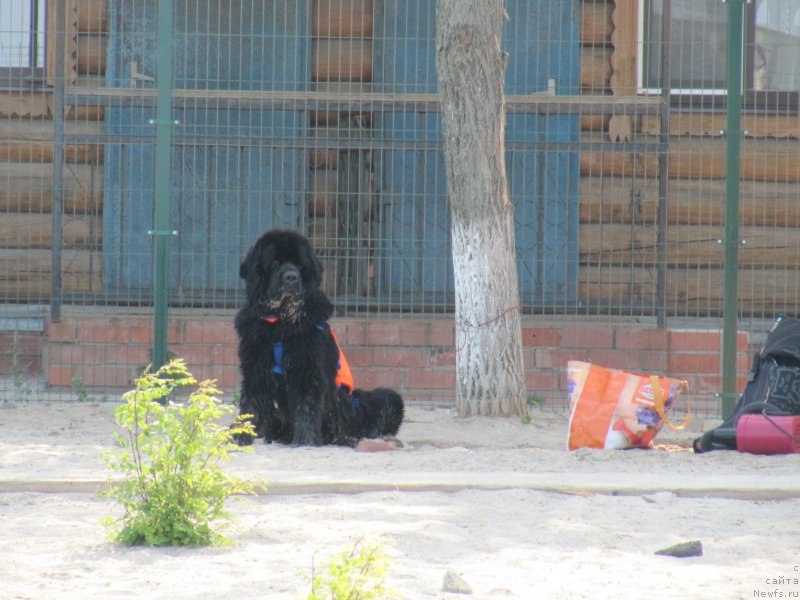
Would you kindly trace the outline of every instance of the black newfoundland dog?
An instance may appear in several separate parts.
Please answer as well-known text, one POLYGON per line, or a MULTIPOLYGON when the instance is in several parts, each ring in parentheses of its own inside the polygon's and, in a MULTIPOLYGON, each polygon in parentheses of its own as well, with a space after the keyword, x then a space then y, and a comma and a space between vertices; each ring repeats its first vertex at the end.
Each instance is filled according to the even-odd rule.
MULTIPOLYGON (((245 303, 235 316, 235 327, 238 333, 242 381, 240 413, 253 415, 253 424, 257 434, 266 441, 305 446, 328 444, 356 446, 360 438, 395 437, 402 422, 404 411, 402 397, 393 390, 382 388, 371 390, 354 389, 347 365, 328 322, 334 307, 320 287, 323 267, 307 239, 299 233, 288 230, 271 230, 262 235, 249 250, 239 270, 246 285, 245 303)), ((239 444, 252 444, 253 436, 238 436, 239 444)))

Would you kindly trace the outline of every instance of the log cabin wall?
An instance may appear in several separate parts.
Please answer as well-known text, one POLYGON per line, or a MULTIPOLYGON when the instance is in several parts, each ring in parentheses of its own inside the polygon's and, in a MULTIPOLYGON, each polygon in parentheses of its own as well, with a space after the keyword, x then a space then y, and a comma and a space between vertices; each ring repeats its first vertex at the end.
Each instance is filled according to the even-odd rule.
MULTIPOLYGON (((50 87, 42 91, 0 91, 0 298, 6 301, 48 303, 51 291, 51 271, 54 134, 54 95, 50 87)), ((64 199, 62 280, 64 292, 101 292, 103 180, 103 145, 74 144, 64 147, 64 199)), ((66 0, 65 79, 70 86, 102 86, 105 70, 106 0, 66 0)), ((103 108, 68 105, 65 112, 65 133, 103 133, 103 108)), ((46 72, 47 83, 53 85, 55 57, 55 0, 48 2, 48 50, 46 72)))
MULTIPOLYGON (((796 110, 763 109, 745 111, 742 117, 741 186, 740 211, 742 244, 740 250, 739 297, 742 314, 753 317, 800 313, 800 234, 800 121, 796 110)), ((669 119, 669 168, 667 260, 668 264, 667 310, 672 315, 715 316, 721 313, 723 288, 723 245, 725 197, 725 110, 672 103, 669 119)), ((622 303, 653 297, 656 281, 653 269, 659 196, 657 156, 653 155, 618 152, 581 152, 581 275, 581 297, 587 301, 622 303)), ((636 92, 638 1, 634 0, 582 2, 582 95, 629 95, 636 92)), ((656 117, 631 118, 617 115, 611 119, 582 118, 582 142, 632 140, 657 142, 661 121, 656 117)))
MULTIPOLYGON (((658 161, 656 155, 610 151, 580 152, 580 299, 600 306, 631 305, 653 298, 656 280, 653 271, 658 201, 658 161)), ((797 313, 800 281, 796 264, 800 251, 796 233, 800 222, 800 124, 796 113, 763 112, 744 114, 745 138, 742 149, 742 237, 746 242, 741 253, 740 294, 743 309, 754 314, 797 313)), ((724 112, 674 107, 670 119, 669 170, 669 312, 681 316, 712 316, 718 314, 722 303, 722 247, 715 242, 722 237, 724 200, 724 112)), ((47 303, 50 293, 53 132, 53 95, 46 92, 0 92, 0 296, 7 301, 47 303)), ((373 267, 368 256, 375 236, 370 155, 322 148, 309 151, 309 183, 307 199, 307 231, 323 250, 328 269, 327 290, 370 295, 373 267), (361 242, 355 251, 337 243, 350 219, 342 219, 341 209, 359 214, 355 231, 361 242), (361 257, 353 268, 342 261, 355 254, 361 257)), ((64 174, 63 282, 65 292, 102 292, 103 145, 75 144, 66 146, 64 174)), ((313 0, 311 89, 328 92, 369 92, 373 74, 373 0, 313 0)), ((635 93, 637 0, 580 0, 581 62, 581 94, 587 96, 630 95, 635 93)), ((107 27, 107 0, 67 0, 66 75, 69 85, 95 87, 104 84, 107 27)), ((582 143, 658 140, 659 118, 591 115, 581 115, 582 143)), ((370 137, 371 114, 316 110, 310 115, 313 137, 370 137)), ((68 133, 103 133, 103 108, 69 105, 64 126, 68 133)), ((52 49, 48 56, 47 75, 52 82, 52 49)))

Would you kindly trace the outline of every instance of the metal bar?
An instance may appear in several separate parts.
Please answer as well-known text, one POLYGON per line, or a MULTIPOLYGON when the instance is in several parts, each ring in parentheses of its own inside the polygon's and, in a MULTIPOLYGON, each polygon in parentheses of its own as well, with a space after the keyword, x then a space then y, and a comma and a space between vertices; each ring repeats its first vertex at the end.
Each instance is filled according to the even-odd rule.
MULTIPOLYGON (((159 0, 158 7, 157 45, 158 49, 156 118, 154 124, 156 132, 155 149, 155 201, 154 230, 160 232, 169 231, 171 182, 172 108, 172 45, 173 23, 173 0, 159 0)), ((154 257, 153 273, 154 313, 154 320, 152 362, 153 371, 167 363, 167 341, 169 294, 169 251, 170 235, 153 235, 154 257)))
POLYGON ((670 77, 670 44, 671 0, 664 0, 661 28, 662 49, 661 56, 661 98, 663 111, 660 120, 659 139, 663 148, 659 153, 659 190, 657 260, 657 326, 662 329, 667 329, 667 313, 666 309, 667 295, 667 265, 669 181, 669 144, 670 96, 671 92, 670 77))
POLYGON ((727 87, 725 212, 723 325, 722 370, 722 416, 726 417, 732 410, 736 396, 736 365, 738 314, 738 274, 739 260, 738 256, 740 223, 739 219, 741 124, 742 78, 743 24, 744 0, 727 0, 728 11, 727 87))
MULTIPOLYGON (((205 137, 200 136, 172 135, 172 141, 175 146, 216 146, 290 148, 344 150, 363 150, 442 149, 442 141, 415 141, 364 139, 342 137, 314 138, 275 138, 271 137, 253 138, 205 137)), ((668 148, 668 144, 663 142, 614 142, 610 141, 584 141, 568 142, 536 141, 506 142, 505 147, 510 150, 534 150, 560 152, 570 151, 636 153, 664 153, 668 148)), ((153 136, 135 136, 96 134, 67 134, 64 138, 66 144, 105 144, 110 143, 153 144, 153 136)))
MULTIPOLYGON (((413 110, 424 112, 435 112, 440 110, 440 98, 438 94, 362 94, 358 95, 320 92, 282 92, 214 90, 174 90, 172 95, 174 108, 235 109, 327 110, 358 112, 391 112, 413 110)), ((609 97, 566 95, 531 94, 506 96, 506 113, 579 115, 592 114, 625 115, 660 115, 661 96, 609 97)), ((66 95, 70 101, 82 105, 109 106, 153 106, 156 101, 156 90, 151 89, 97 88, 69 88, 66 95)))
POLYGON ((56 2, 55 62, 54 67, 54 113, 53 124, 54 130, 52 212, 51 279, 51 300, 50 304, 51 320, 58 323, 61 319, 62 292, 62 267, 64 184, 64 129, 65 93, 66 11, 65 2, 56 2))

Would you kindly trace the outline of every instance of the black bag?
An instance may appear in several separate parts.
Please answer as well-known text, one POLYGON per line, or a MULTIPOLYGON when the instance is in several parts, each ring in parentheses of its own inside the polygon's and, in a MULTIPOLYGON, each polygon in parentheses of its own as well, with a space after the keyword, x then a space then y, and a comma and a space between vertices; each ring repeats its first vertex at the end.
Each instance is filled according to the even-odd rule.
POLYGON ((788 317, 778 317, 763 346, 756 355, 743 392, 735 407, 720 426, 703 434, 693 442, 694 452, 701 453, 716 449, 737 449, 736 432, 739 417, 744 414, 764 414, 773 416, 788 415, 800 415, 800 320, 788 317))

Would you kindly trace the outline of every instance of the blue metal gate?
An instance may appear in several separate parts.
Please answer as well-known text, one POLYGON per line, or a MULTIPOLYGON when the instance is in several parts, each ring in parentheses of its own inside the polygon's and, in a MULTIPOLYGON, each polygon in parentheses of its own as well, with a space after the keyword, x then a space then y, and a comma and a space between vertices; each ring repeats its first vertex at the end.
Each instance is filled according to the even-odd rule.
MULTIPOLYGON (((379 276, 382 294, 399 302, 413 298, 440 304, 452 298, 453 279, 444 165, 441 152, 442 132, 439 112, 411 111, 377 114, 375 137, 389 142, 379 156, 376 167, 383 231, 383 259, 379 276)), ((515 205, 518 264, 522 302, 527 306, 577 299, 579 168, 577 145, 580 131, 578 115, 509 114, 506 125, 506 162, 510 197, 515 205)), ((505 95, 521 95, 547 91, 551 81, 557 94, 577 94, 579 89, 579 3, 560 0, 506 0, 509 18, 502 33, 502 49, 509 53, 505 95)), ((375 7, 375 90, 388 93, 432 93, 437 91, 435 58, 435 0, 380 0, 375 7)))
MULTIPOLYGON (((274 0, 267 2, 232 0, 220 11, 218 0, 177 0, 175 4, 173 115, 175 122, 172 158, 172 226, 178 233, 171 251, 171 296, 189 300, 238 289, 238 262, 249 244, 267 227, 298 227, 307 183, 306 151, 299 141, 307 137, 307 114, 299 110, 279 110, 260 107, 239 91, 303 91, 310 83, 309 0, 274 0)), ((134 88, 152 88, 156 65, 156 0, 110 0, 107 87, 131 89, 129 100, 106 110, 106 130, 119 141, 108 145, 105 152, 104 281, 108 293, 150 296, 152 274, 152 243, 148 234, 153 222, 154 105, 135 93, 134 88)))

